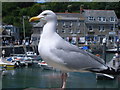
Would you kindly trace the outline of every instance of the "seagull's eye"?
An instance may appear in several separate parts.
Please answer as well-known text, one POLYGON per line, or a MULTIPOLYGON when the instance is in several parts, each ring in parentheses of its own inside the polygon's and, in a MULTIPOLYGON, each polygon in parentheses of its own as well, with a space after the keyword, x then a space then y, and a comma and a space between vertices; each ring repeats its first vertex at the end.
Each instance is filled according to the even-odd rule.
POLYGON ((48 14, 45 14, 47 13, 43 14, 45 16, 48 14))

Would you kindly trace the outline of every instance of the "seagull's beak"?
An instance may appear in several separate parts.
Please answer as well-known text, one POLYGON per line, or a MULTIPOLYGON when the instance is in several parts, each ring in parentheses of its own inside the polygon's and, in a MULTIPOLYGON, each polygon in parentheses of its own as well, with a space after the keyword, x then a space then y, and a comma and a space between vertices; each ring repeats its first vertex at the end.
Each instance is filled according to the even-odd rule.
POLYGON ((33 17, 29 19, 29 22, 33 22, 34 21, 39 20, 43 17, 33 17))

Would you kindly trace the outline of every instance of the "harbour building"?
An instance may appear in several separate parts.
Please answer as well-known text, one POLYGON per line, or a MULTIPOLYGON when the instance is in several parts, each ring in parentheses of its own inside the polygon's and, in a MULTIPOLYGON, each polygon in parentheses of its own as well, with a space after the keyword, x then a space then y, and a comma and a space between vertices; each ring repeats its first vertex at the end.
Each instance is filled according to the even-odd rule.
MULTIPOLYGON (((61 13, 56 13, 58 21, 57 26, 57 33, 63 38, 71 43, 79 46, 83 44, 87 44, 94 43, 102 44, 102 41, 105 36, 107 39, 107 44, 116 42, 116 41, 118 37, 118 19, 114 11, 115 10, 89 10, 83 9, 79 11, 81 12, 79 13, 71 13, 67 12, 61 13)), ((31 35, 31 39, 33 42, 33 44, 37 45, 39 41, 40 37, 39 33, 40 34, 42 33, 42 29, 44 22, 41 22, 37 23, 33 23, 33 34, 31 35)))
POLYGON ((20 28, 12 25, 3 24, 2 27, 2 34, 1 32, 2 36, 3 47, 4 46, 5 42, 8 46, 10 43, 11 42, 20 40, 20 28))
POLYGON ((114 42, 112 43, 116 42, 116 41, 118 37, 117 38, 118 32, 118 19, 114 11, 115 10, 84 10, 85 24, 86 28, 87 26, 86 33, 86 40, 92 42, 99 43, 101 44, 104 37, 108 38, 107 39, 108 45, 110 42, 114 42))

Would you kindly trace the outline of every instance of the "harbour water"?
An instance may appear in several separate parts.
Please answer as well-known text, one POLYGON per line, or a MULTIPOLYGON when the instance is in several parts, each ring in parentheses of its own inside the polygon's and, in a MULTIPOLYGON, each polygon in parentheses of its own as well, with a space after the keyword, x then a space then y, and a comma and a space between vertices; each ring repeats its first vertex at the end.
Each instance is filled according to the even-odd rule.
MULTIPOLYGON (((44 70, 39 67, 23 67, 21 68, 16 68, 12 70, 7 70, 1 73, 2 84, 2 88, 7 88, 5 89, 14 88, 24 89, 31 88, 60 88, 62 85, 62 81, 61 72, 57 70, 44 70)), ((88 72, 72 72, 68 73, 68 76, 66 88, 113 88, 120 89, 120 78, 118 75, 115 80, 105 80, 107 79, 97 80, 96 78, 96 74, 88 72)), ((108 54, 107 57, 107 59, 111 59, 113 55, 112 54, 108 54)))

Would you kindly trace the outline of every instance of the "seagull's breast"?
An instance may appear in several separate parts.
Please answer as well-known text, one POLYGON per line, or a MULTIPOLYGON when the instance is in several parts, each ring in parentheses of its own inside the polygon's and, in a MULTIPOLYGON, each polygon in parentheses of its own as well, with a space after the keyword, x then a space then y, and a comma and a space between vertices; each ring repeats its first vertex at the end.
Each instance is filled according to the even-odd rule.
POLYGON ((40 54, 40 55, 44 61, 46 61, 48 65, 55 67, 53 68, 63 69, 61 70, 66 70, 65 67, 61 67, 65 65, 65 63, 59 58, 51 52, 51 49, 55 49, 56 48, 56 44, 57 44, 59 40, 59 36, 58 38, 54 35, 48 38, 45 38, 41 37, 38 48, 38 50, 40 54))
POLYGON ((47 51, 47 53, 51 50, 49 49, 55 48, 57 41, 55 37, 54 39, 54 34, 49 36, 50 35, 46 35, 42 34, 40 40, 38 47, 38 50, 40 54, 42 53, 46 53, 47 51))
POLYGON ((43 38, 41 37, 38 47, 38 50, 41 56, 43 57, 50 56, 48 54, 50 53, 50 49, 53 48, 53 44, 54 46, 53 41, 52 43, 50 38, 43 38), (51 48, 51 46, 52 46, 52 47, 51 48))

